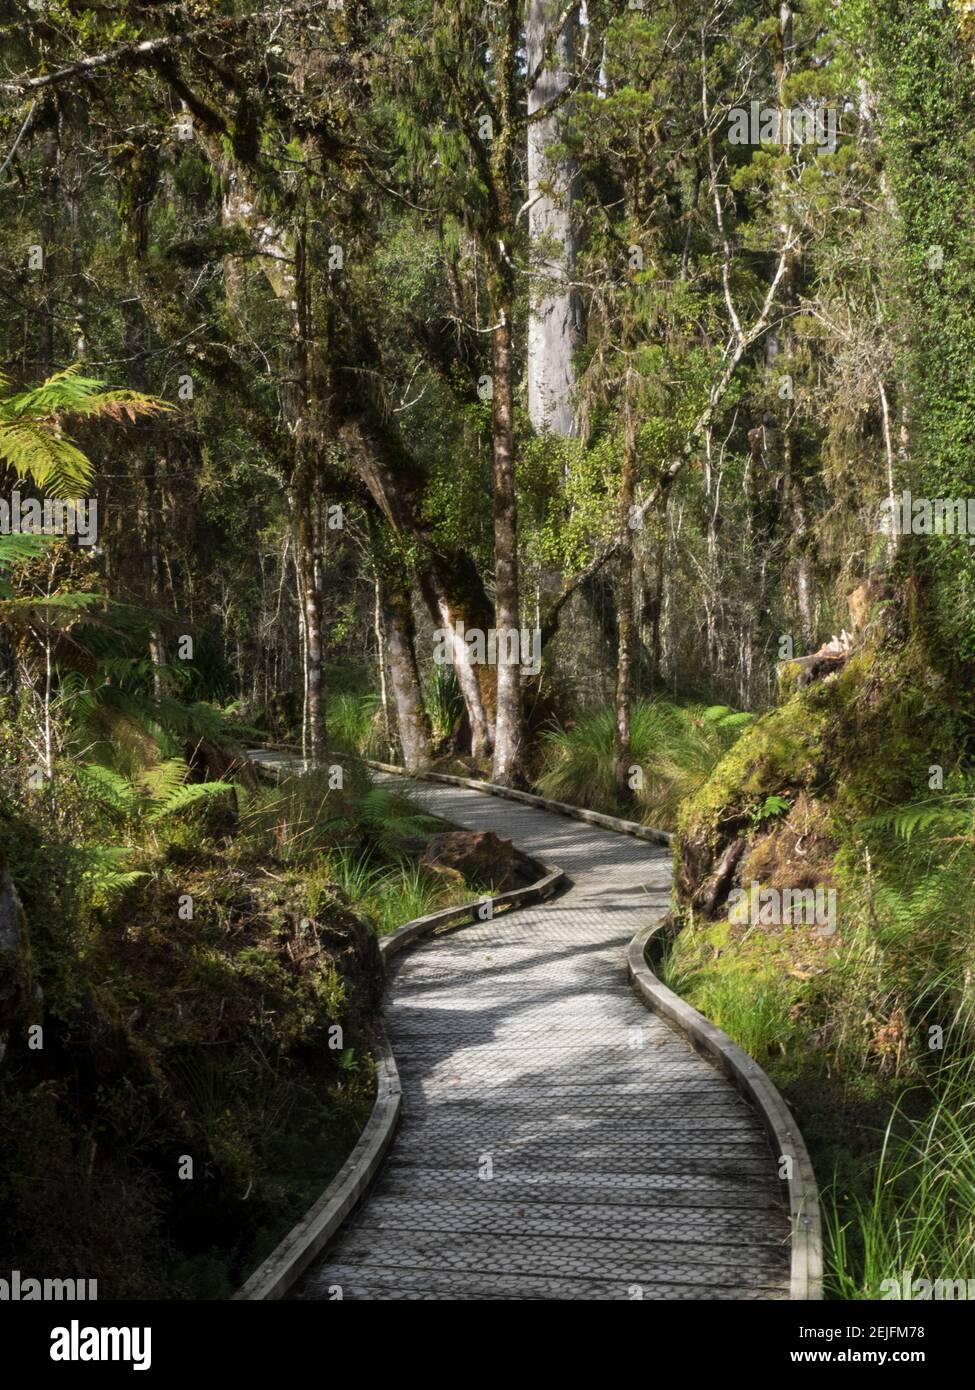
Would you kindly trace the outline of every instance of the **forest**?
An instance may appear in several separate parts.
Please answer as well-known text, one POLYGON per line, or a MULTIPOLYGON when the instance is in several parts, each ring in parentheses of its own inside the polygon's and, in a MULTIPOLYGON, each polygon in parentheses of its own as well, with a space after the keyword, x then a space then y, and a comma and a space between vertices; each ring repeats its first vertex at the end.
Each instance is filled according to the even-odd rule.
MULTIPOLYGON (((579 893, 616 846, 638 900, 612 926, 612 881, 585 897, 620 1018, 649 1019, 628 988, 623 948, 640 922, 639 851, 668 875, 653 966, 663 985, 758 1064, 801 1132, 818 1188, 825 1300, 975 1296, 975 12, 961 0, 0 0, 0 1276, 97 1280, 100 1299, 229 1301, 334 1180, 378 1112, 387 1013, 406 1097, 390 1192, 454 1132, 416 1139, 407 1002, 438 950, 463 951, 464 930, 410 949, 385 989, 387 938, 406 923, 515 890, 562 864, 580 944, 589 938, 579 893), (554 817, 528 794, 597 818, 554 817)), ((765 1237, 688 1236, 685 1207, 611 1206, 612 1221, 645 1219, 649 1272, 605 1274, 595 1206, 570 1207, 574 1178, 638 1186, 700 1110, 631 1095, 582 975, 558 975, 592 1030, 591 1086, 628 1099, 617 1166, 560 1109, 530 1140, 561 1174, 535 1226, 477 1178, 479 1109, 471 1108, 471 1169, 442 1200, 446 1259, 394 1296, 379 1275, 334 1277, 355 1297, 651 1298, 772 1299, 765 1237), (489 1293, 451 1253, 477 1219, 502 1290, 531 1253, 540 1284, 489 1293), (593 1260, 575 1292, 545 1224, 558 1205, 593 1260)), ((530 1059, 508 1009, 527 1007, 535 974, 477 978, 470 964, 438 1007, 452 1027, 491 988, 490 1020, 523 1083, 530 1059)), ((738 1179, 724 1147, 753 1122, 726 1081, 727 1135, 695 1138, 686 1171, 731 1201, 738 1179)), ((519 950, 552 907, 475 922, 467 952, 519 950)), ((532 1076, 568 1097, 574 1027, 553 1013, 532 1076)))

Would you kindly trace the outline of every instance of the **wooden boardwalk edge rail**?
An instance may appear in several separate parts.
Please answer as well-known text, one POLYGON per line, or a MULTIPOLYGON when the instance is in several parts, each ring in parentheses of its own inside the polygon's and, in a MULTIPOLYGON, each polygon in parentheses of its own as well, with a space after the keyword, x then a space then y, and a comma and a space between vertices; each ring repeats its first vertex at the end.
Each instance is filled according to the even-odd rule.
MULTIPOLYGON (((790 1299, 819 1301, 822 1297, 822 1222, 815 1176, 806 1146, 788 1106, 764 1070, 727 1035, 657 979, 647 962, 647 952, 664 925, 659 921, 640 928, 627 946, 627 973, 638 998, 719 1067, 757 1111, 780 1162, 786 1161, 791 1233, 790 1299)), ((380 1168, 396 1130, 402 1106, 402 1091, 395 1058, 384 1034, 376 1043, 377 1094, 372 1113, 351 1154, 318 1200, 233 1296, 235 1300, 260 1301, 284 1298, 361 1201, 380 1168)), ((501 797, 655 843, 670 845, 672 837, 667 832, 483 781, 444 774, 411 772, 396 765, 356 758, 374 770, 404 778, 453 785, 501 797)), ((379 943, 384 961, 437 930, 475 920, 488 899, 481 898, 474 902, 441 910, 403 925, 379 943)), ((528 856, 544 873, 534 884, 490 898, 492 907, 514 908, 546 899, 568 880, 565 873, 528 856)), ((282 747, 279 751, 294 755, 297 750, 282 747)))
MULTIPOLYGON (((369 1119, 350 1154, 314 1206, 299 1220, 233 1296, 233 1301, 268 1301, 282 1299, 326 1245, 365 1195, 382 1163, 397 1128, 402 1106, 402 1090, 394 1054, 385 1034, 380 1034, 374 1049, 378 1092, 369 1119)), ((567 881, 566 873, 525 855, 542 874, 533 884, 431 913, 402 925, 379 942, 384 963, 421 939, 443 929, 479 919, 478 914, 490 901, 492 914, 499 907, 510 909, 547 899, 567 881)))
POLYGON ((765 1071, 731 1038, 660 981, 647 964, 647 951, 664 926, 660 921, 642 929, 632 938, 626 955, 630 981, 645 1004, 686 1035, 696 1048, 716 1062, 749 1100, 761 1118, 780 1162, 786 1160, 791 1232, 790 1299, 797 1300, 818 1300, 822 1298, 821 1216, 815 1175, 806 1145, 789 1108, 765 1071))
POLYGON ((672 842, 671 834, 660 829, 528 793, 485 781, 446 774, 411 772, 401 767, 367 759, 360 759, 370 768, 388 774, 471 789, 572 818, 603 828, 669 847, 672 842))

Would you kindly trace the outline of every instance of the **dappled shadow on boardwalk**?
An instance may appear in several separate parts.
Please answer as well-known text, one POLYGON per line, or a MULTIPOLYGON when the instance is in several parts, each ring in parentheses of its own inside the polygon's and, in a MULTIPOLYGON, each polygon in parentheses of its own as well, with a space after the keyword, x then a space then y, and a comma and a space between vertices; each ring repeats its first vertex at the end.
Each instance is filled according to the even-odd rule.
POLYGON ((727 1080, 663 1022, 645 1010, 627 986, 623 949, 638 926, 666 910, 669 876, 668 853, 617 835, 471 792, 439 789, 421 796, 426 808, 450 820, 510 836, 523 849, 570 872, 574 887, 557 901, 454 931, 402 956, 389 986, 388 1024, 404 1088, 404 1121, 380 1177, 363 1206, 295 1291, 299 1298, 413 1299, 787 1298, 790 1230, 774 1161, 758 1120, 727 1080))

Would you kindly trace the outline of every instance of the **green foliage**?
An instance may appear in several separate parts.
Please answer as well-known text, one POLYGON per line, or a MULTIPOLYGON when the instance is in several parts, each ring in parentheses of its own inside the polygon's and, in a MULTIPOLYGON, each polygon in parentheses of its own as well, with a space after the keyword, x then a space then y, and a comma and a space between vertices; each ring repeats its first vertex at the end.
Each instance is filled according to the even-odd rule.
POLYGON ((435 744, 447 738, 452 731, 457 720, 463 712, 463 704, 454 668, 436 663, 432 667, 429 680, 424 692, 424 705, 430 724, 433 739, 435 744))
MULTIPOLYGON (((916 441, 909 481, 915 495, 930 498, 968 498, 975 495, 972 443, 975 432, 975 328, 968 307, 975 267, 968 229, 975 214, 975 190, 970 173, 975 152, 975 83, 970 54, 960 41, 954 19, 923 5, 885 11, 874 30, 870 47, 886 115, 883 130, 886 164, 899 215, 895 284, 903 306, 903 370, 907 376, 916 441)), ((907 563, 924 577, 927 590, 924 619, 933 656, 940 666, 956 672, 975 661, 975 554, 964 535, 923 537, 915 540, 907 563)))
POLYGON ((20 1036, 8 1036, 0 1082, 0 1123, 17 1131, 0 1156, 0 1217, 4 1250, 18 1263, 68 1255, 115 1296, 226 1297, 320 1191, 352 1146, 370 1107, 373 1078, 367 1039, 382 977, 369 932, 330 895, 309 903, 307 882, 241 838, 216 855, 199 825, 192 836, 169 834, 170 822, 185 802, 185 766, 168 759, 132 780, 99 765, 83 767, 74 783, 59 769, 56 820, 44 801, 27 799, 28 813, 42 821, 44 837, 5 799, 0 817, 0 862, 11 864, 26 916, 34 978, 44 994, 33 1006, 47 1038, 72 1037, 67 1074, 55 1045, 41 1089, 20 1036), (193 1154, 200 1197, 174 1192, 171 1153, 193 1154), (61 843, 63 830, 119 833, 120 822, 131 845, 61 843), (324 1045, 331 1021, 342 1023, 347 1044, 338 1057, 324 1045), (176 897, 188 892, 197 907, 191 923, 179 919, 176 897), (99 1059, 96 1076, 75 1068, 79 1049, 99 1059), (49 1219, 52 1195, 59 1201, 56 1246, 49 1219), (136 1232, 138 1248, 117 1248, 136 1232), (84 814, 75 821, 75 795, 84 814))
POLYGON ((0 534, 0 570, 8 570, 18 564, 41 557, 54 542, 52 537, 25 533, 0 534))
POLYGON ((771 876, 776 886, 827 882, 837 891, 837 934, 816 940, 803 927, 735 927, 690 919, 673 947, 666 969, 671 983, 765 1063, 794 1106, 828 1196, 830 1280, 837 1297, 878 1297, 882 1282, 914 1264, 915 1277, 937 1277, 967 1270, 968 1215, 950 1196, 951 1183, 967 1191, 972 1150, 970 1083, 955 1084, 970 1072, 975 1026, 971 905, 975 868, 971 774, 947 769, 945 791, 918 800, 938 748, 958 747, 954 712, 918 644, 889 641, 861 649, 837 678, 801 690, 750 729, 681 812, 680 844, 709 845, 715 856, 743 826, 749 836, 739 878, 771 876))
POLYGON ((82 882, 91 895, 92 904, 97 908, 107 907, 147 875, 145 871, 128 869, 125 865, 132 851, 124 847, 99 845, 85 847, 78 853, 84 865, 81 876, 82 882))
MULTIPOLYGON (((633 789, 641 820, 666 828, 674 824, 679 806, 706 778, 754 717, 748 713, 735 713, 725 706, 677 705, 661 700, 636 702, 631 713, 631 761, 642 772, 642 784, 633 789)), ((536 780, 542 795, 604 811, 617 810, 613 754, 614 714, 612 708, 581 715, 569 726, 542 731, 543 764, 536 780)))
MULTIPOLYGON (((90 483, 93 467, 85 455, 62 430, 65 423, 71 420, 110 419, 118 421, 125 417, 134 424, 139 415, 153 415, 170 408, 162 402, 132 390, 107 389, 104 382, 81 376, 78 365, 55 373, 36 388, 0 397, 0 460, 12 467, 19 478, 32 477, 36 486, 57 497, 77 497, 90 483)), ((0 376, 0 389, 9 384, 0 376)))
POLYGON ((784 955, 780 943, 771 943, 765 938, 753 937, 750 949, 743 945, 729 950, 728 928, 723 925, 703 932, 690 929, 681 933, 661 972, 666 983, 736 1041, 751 1056, 763 1064, 782 1054, 797 1032, 792 1012, 798 990, 783 968, 784 955))
POLYGON ((360 756, 382 761, 388 757, 389 750, 384 738, 379 696, 369 693, 339 692, 328 697, 326 719, 331 738, 336 747, 351 750, 360 756))
POLYGON ((949 1280, 951 1299, 958 1295, 952 1280, 975 1280, 975 1087, 971 1071, 956 1069, 937 1079, 939 1098, 924 1118, 900 1123, 902 1102, 895 1107, 884 1133, 871 1184, 864 1193, 848 1194, 835 1188, 825 1212, 830 1260, 826 1275, 835 1297, 847 1300, 889 1298, 892 1277, 901 1291, 905 1280, 949 1280))
POLYGON ((178 815, 201 803, 235 791, 233 784, 219 781, 194 783, 188 781, 189 767, 183 758, 171 758, 143 770, 130 779, 119 773, 95 763, 83 765, 78 771, 80 781, 100 803, 126 821, 141 820, 150 826, 171 816, 178 815))
MULTIPOLYGON (((185 759, 222 762, 251 717, 288 738, 300 727, 302 673, 294 525, 339 497, 348 523, 315 549, 325 607, 327 719, 337 749, 386 756, 386 736, 361 653, 372 650, 372 594, 355 570, 364 545, 428 598, 432 579, 489 608, 495 581, 490 402, 481 397, 501 287, 511 280, 522 622, 611 543, 618 530, 624 406, 637 418, 637 496, 659 498, 633 539, 640 643, 636 691, 704 692, 701 705, 637 700, 632 723, 638 811, 704 858, 743 834, 756 876, 835 877, 841 900, 840 938, 811 949, 807 936, 691 924, 672 955, 673 980, 797 1091, 803 1122, 822 1093, 851 1107, 868 1083, 881 1107, 905 1079, 940 1095, 929 1140, 904 1112, 883 1151, 877 1191, 837 1189, 833 1278, 851 1297, 875 1287, 885 1261, 958 1259, 973 1235, 949 1188, 971 1205, 969 1093, 931 1067, 924 1030, 942 1022, 953 1058, 971 1058, 973 1031, 971 700, 975 662, 975 553, 963 537, 916 537, 891 565, 871 514, 888 484, 934 498, 975 495, 973 24, 959 0, 946 9, 817 0, 792 8, 787 50, 775 7, 746 4, 708 16, 673 0, 637 9, 591 3, 549 158, 574 161, 575 284, 586 318, 576 365, 578 438, 534 437, 523 406, 528 308, 555 240, 529 235, 522 7, 458 0, 318 8, 309 34, 290 11, 192 5, 193 40, 147 66, 134 44, 173 33, 167 7, 68 6, 60 0, 5 32, 11 81, 123 45, 127 63, 81 85, 68 73, 36 107, 14 89, 2 125, 8 210, 0 227, 3 360, 41 373, 78 355, 132 374, 115 390, 71 367, 27 391, 0 386, 0 464, 52 494, 71 496, 95 482, 90 457, 104 460, 102 553, 97 558, 40 537, 0 537, 0 679, 4 682, 1 855, 16 864, 48 1008, 84 1064, 29 1094, 4 1058, 0 1122, 14 1165, 0 1201, 21 1190, 39 1268, 57 1264, 44 1235, 43 1200, 72 1222, 64 1248, 118 1270, 134 1296, 158 1294, 171 1213, 159 1155, 196 1143, 207 1178, 180 1200, 208 1234, 246 1227, 251 1255, 301 1197, 290 1175, 341 1156, 367 1101, 367 1029, 316 1074, 324 1014, 358 1010, 343 965, 368 957, 342 893, 382 931, 443 898, 396 847, 427 824, 406 801, 372 787, 351 758, 342 789, 323 770, 238 796, 242 822, 193 814, 230 797, 227 783, 190 781, 185 759), (761 709, 776 699, 776 640, 791 632, 806 651, 848 622, 844 598, 874 565, 888 570, 901 624, 819 688, 794 692, 761 721, 715 700, 761 709), (842 117, 837 151, 729 144, 730 107, 827 101, 842 117), (735 342, 763 303, 786 229, 799 240, 768 329, 745 353, 706 433, 690 436, 735 342), (296 516, 296 441, 313 445, 317 489, 309 513, 296 516), (172 138, 175 82, 193 95, 206 138, 172 138), (160 400, 187 371, 197 388, 171 429, 160 400), (49 748, 56 776, 38 793, 22 785, 38 749, 49 748), (177 923, 172 906, 188 880, 204 906, 193 924, 177 923), (192 662, 149 659, 187 629, 197 642, 192 662), (955 772, 945 795, 921 800, 932 760, 955 772), (23 245, 43 227, 44 272, 24 272, 23 245), (87 1067, 108 1080, 94 1097, 77 1081, 87 1067), (325 268, 333 241, 347 254, 341 276, 325 268)), ((539 786, 552 796, 615 810, 610 690, 617 638, 608 565, 564 609, 564 642, 545 655, 551 687, 594 710, 545 734, 539 786)), ((182 1249, 176 1286, 227 1294, 247 1257, 241 1244, 182 1249)), ((462 708, 452 674, 419 654, 435 739, 453 732, 462 708)))
POLYGON ((930 832, 936 829, 943 833, 972 834, 975 802, 970 794, 944 795, 937 799, 899 807, 872 818, 866 823, 865 829, 889 830, 905 841, 910 841, 917 831, 930 832))
POLYGON ((374 851, 358 852, 346 849, 329 856, 327 872, 358 911, 374 924, 379 935, 386 934, 411 921, 449 904, 451 897, 462 903, 470 901, 473 895, 472 888, 460 886, 451 893, 445 891, 442 881, 424 871, 419 865, 403 861, 379 862, 374 851))
POLYGON ((4 606, 3 611, 8 611, 8 605, 17 601, 17 593, 7 577, 8 573, 17 566, 26 562, 40 558, 54 541, 52 537, 24 533, 0 534, 0 601, 4 606))
POLYGON ((786 798, 774 794, 765 798, 763 802, 752 811, 750 819, 753 826, 758 826, 768 820, 781 815, 789 810, 791 802, 786 798))
POLYGON ((342 761, 342 786, 328 767, 283 775, 273 788, 262 789, 246 798, 240 815, 243 832, 275 847, 275 852, 288 862, 312 863, 317 856, 340 847, 377 849, 386 854, 395 850, 400 837, 418 834, 436 822, 421 813, 404 795, 371 784, 366 770, 353 760, 342 761))

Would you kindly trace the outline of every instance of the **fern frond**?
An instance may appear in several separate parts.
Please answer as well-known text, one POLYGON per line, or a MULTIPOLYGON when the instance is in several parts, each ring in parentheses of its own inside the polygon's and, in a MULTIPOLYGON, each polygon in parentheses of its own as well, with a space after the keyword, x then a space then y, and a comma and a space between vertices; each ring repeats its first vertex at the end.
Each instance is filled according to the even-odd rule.
POLYGON ((28 419, 5 421, 0 416, 0 459, 11 466, 19 478, 32 477, 36 485, 53 496, 64 498, 76 497, 87 488, 93 473, 93 465, 71 440, 39 422, 28 419))
POLYGON ((13 566, 40 557, 54 543, 55 537, 46 535, 27 533, 0 534, 0 569, 8 569, 13 566))
POLYGON ((131 852, 125 848, 97 845, 79 850, 83 865, 81 877, 98 904, 107 905, 142 878, 148 877, 147 872, 126 869, 122 866, 131 852))
POLYGON ((140 800, 138 791, 129 780, 120 774, 95 763, 88 763, 80 766, 77 774, 80 782, 98 800, 103 804, 123 815, 132 815, 136 810, 140 800))
POLYGON ((865 823, 867 827, 891 831, 900 839, 909 842, 916 833, 936 830, 945 834, 957 833, 972 827, 972 804, 959 805, 952 800, 936 802, 925 802, 899 807, 871 818, 865 823))
POLYGON ((185 784, 176 788, 163 803, 154 806, 147 816, 147 820, 154 823, 162 819, 181 812, 200 802, 234 790, 232 784, 216 781, 212 782, 185 784))
POLYGON ((111 388, 102 380, 81 376, 80 367, 76 364, 53 374, 38 386, 18 393, 0 403, 0 414, 9 419, 31 418, 55 427, 63 415, 83 418, 104 417, 120 420, 127 418, 133 423, 139 414, 157 414, 170 411, 174 408, 158 398, 125 388, 111 388))
POLYGON ((173 409, 164 401, 132 390, 108 388, 105 382, 82 376, 77 364, 52 375, 38 386, 0 399, 0 460, 9 464, 21 479, 30 475, 38 486, 50 495, 65 498, 76 496, 86 488, 94 471, 91 462, 61 430, 65 418, 89 419, 98 418, 135 422, 139 416, 156 414, 173 409))
POLYGON ((96 593, 70 592, 34 597, 19 597, 8 587, 9 591, 0 595, 0 614, 14 625, 27 626, 36 618, 42 619, 45 626, 58 631, 66 632, 79 621, 89 624, 98 619, 98 610, 105 602, 104 596, 96 593))
POLYGON ((181 758, 171 758, 145 770, 137 776, 136 783, 153 804, 164 804, 185 782, 189 771, 187 763, 181 758))

